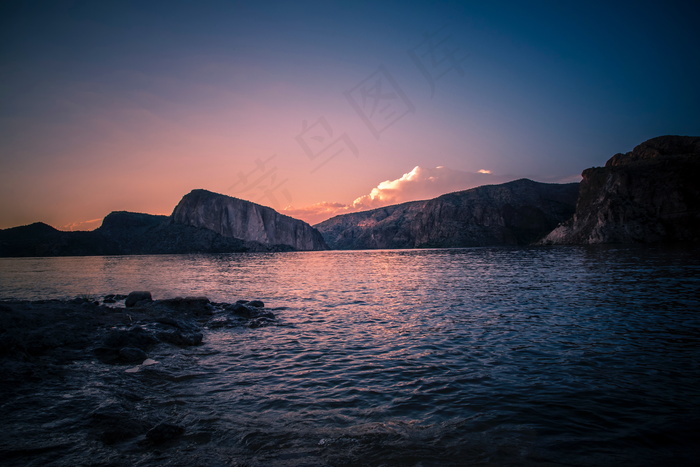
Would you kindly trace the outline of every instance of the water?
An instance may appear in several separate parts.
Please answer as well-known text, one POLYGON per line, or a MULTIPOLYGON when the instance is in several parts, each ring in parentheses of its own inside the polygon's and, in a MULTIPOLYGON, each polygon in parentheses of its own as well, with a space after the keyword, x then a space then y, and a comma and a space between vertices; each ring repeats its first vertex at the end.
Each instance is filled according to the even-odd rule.
POLYGON ((0 259, 0 297, 29 299, 150 290, 156 298, 202 294, 217 302, 257 298, 276 308, 277 326, 208 330, 202 346, 183 350, 163 347, 152 357, 160 363, 126 374, 124 367, 77 363, 67 386, 46 385, 43 405, 27 407, 19 396, 3 404, 0 414, 10 433, 1 441, 35 451, 36 464, 74 465, 93 462, 132 465, 508 465, 594 466, 603 465, 694 465, 700 453, 700 252, 696 249, 561 247, 286 253, 218 255, 0 259), (155 450, 134 442, 105 445, 89 437, 84 414, 106 400, 129 404, 136 418, 165 418, 186 426, 186 434, 173 446, 155 450))

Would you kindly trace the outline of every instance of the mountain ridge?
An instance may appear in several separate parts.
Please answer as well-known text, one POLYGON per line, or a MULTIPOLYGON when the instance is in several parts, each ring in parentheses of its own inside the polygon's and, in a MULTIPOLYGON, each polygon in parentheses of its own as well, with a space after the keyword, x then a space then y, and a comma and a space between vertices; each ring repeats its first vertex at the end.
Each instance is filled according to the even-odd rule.
POLYGON ((521 179, 501 184, 488 185, 442 195, 429 200, 413 201, 357 213, 339 215, 315 225, 331 247, 340 249, 385 248, 461 247, 495 245, 525 245, 537 240, 573 214, 577 193, 578 184, 548 184, 525 179, 521 179))

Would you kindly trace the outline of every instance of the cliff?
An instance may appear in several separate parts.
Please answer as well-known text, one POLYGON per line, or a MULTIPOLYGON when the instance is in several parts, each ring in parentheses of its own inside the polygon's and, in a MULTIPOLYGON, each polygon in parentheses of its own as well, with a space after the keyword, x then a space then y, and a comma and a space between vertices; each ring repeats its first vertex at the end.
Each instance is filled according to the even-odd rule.
POLYGON ((642 143, 626 154, 617 154, 608 160, 605 167, 589 168, 583 172, 575 214, 572 219, 558 227, 543 239, 542 244, 652 243, 700 242, 700 137, 678 136, 661 136, 642 143))
POLYGON ((235 198, 198 189, 184 196, 171 214, 171 223, 208 229, 225 237, 230 237, 272 245, 286 245, 297 250, 312 250, 327 249, 327 245, 318 231, 305 222, 278 213, 271 208, 235 198))
POLYGON ((372 249, 391 248, 462 247, 496 245, 527 245, 541 238, 573 214, 578 190, 578 184, 548 184, 523 179, 499 185, 490 185, 444 195, 431 200, 405 203, 364 212, 336 216, 315 226, 333 249, 372 249))

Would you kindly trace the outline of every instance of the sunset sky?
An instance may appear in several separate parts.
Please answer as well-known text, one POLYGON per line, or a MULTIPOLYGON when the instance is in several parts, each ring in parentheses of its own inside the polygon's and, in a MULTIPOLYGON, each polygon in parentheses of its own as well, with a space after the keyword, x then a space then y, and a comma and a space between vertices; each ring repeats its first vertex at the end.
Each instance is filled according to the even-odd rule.
POLYGON ((334 214, 437 195, 474 186, 526 177, 541 181, 576 181, 583 168, 602 165, 614 153, 628 151, 646 139, 667 134, 700 135, 699 7, 689 2, 574 2, 296 1, 8 1, 0 2, 0 229, 40 221, 65 229, 95 229, 104 216, 115 209, 168 215, 183 195, 197 187, 253 201, 314 223, 334 214))

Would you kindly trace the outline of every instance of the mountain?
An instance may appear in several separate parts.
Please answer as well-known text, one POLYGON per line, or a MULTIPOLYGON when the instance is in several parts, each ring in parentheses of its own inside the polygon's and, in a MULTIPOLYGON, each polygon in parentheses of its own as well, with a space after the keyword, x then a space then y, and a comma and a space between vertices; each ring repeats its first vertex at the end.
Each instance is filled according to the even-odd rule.
POLYGON ((269 251, 271 247, 255 242, 248 242, 235 238, 225 237, 211 230, 172 223, 170 217, 120 211, 111 213, 105 217, 101 226, 94 232, 119 246, 118 254, 169 254, 192 253, 216 253, 258 251, 269 251))
POLYGON ((98 230, 86 232, 70 232, 60 231, 46 224, 40 223, 0 230, 0 257, 41 256, 74 256, 99 255, 209 253, 306 250, 327 248, 320 233, 304 222, 279 214, 272 209, 249 202, 201 190, 194 190, 180 201, 171 216, 163 216, 120 211, 107 214, 98 230))
POLYGON ((53 256, 114 255, 118 250, 118 245, 94 232, 70 232, 60 231, 44 223, 38 222, 29 225, 0 230, 0 257, 53 256))
POLYGON ((661 136, 642 143, 626 154, 617 154, 608 160, 604 167, 588 168, 583 173, 575 214, 571 220, 556 228, 541 243, 548 244, 648 243, 700 242, 700 137, 682 136, 661 136))
POLYGON ((328 248, 321 234, 307 223, 278 213, 273 209, 250 202, 200 189, 196 189, 184 196, 175 208, 171 216, 172 223, 208 229, 225 237, 231 237, 273 245, 287 245, 297 250, 316 250, 328 248))
POLYGON ((363 212, 340 215, 315 225, 332 249, 365 249, 484 246, 491 245, 526 245, 540 239, 560 223, 570 218, 574 211, 578 190, 578 184, 545 184, 526 179, 522 179, 498 185, 483 186, 464 191, 447 194, 431 200, 410 202, 363 212))

